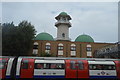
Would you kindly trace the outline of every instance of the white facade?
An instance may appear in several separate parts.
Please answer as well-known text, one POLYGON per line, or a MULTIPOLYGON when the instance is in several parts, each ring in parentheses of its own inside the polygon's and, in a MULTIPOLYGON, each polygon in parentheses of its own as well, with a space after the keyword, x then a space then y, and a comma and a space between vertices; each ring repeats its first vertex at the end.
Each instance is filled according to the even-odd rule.
POLYGON ((66 17, 64 16, 60 16, 59 15, 60 19, 59 18, 55 24, 56 28, 57 26, 57 36, 56 40, 69 40, 70 42, 69 33, 69 27, 71 27, 71 22, 70 24, 69 20, 67 16, 66 17))

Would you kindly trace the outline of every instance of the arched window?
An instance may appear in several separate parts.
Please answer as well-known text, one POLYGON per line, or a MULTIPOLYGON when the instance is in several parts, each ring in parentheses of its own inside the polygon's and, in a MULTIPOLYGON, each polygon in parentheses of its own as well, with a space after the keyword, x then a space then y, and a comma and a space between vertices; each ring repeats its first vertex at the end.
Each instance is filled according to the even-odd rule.
POLYGON ((59 43, 58 46, 58 56, 63 56, 63 50, 64 48, 62 43, 59 43))
POLYGON ((38 42, 34 42, 33 49, 33 54, 36 55, 38 54, 38 44, 39 46, 38 42))
POLYGON ((88 43, 86 50, 87 51, 92 51, 91 45, 89 44, 88 43))
POLYGON ((71 44, 70 49, 71 50, 70 53, 72 57, 75 56, 76 56, 76 45, 75 44, 71 44))
POLYGON ((62 37, 65 37, 65 33, 62 33, 62 37))
POLYGON ((63 50, 63 45, 64 44, 60 43, 58 45, 58 50, 63 50))
POLYGON ((89 43, 86 47, 87 55, 88 59, 90 57, 92 57, 92 47, 89 43))
POLYGON ((89 45, 88 43, 87 47, 91 47, 90 43, 89 45))
POLYGON ((51 48, 50 43, 46 43, 45 48, 46 50, 50 50, 51 48))
POLYGON ((33 49, 38 49, 38 43, 36 42, 34 42, 33 49))
POLYGON ((71 44, 71 51, 76 51, 76 45, 75 44, 71 44))

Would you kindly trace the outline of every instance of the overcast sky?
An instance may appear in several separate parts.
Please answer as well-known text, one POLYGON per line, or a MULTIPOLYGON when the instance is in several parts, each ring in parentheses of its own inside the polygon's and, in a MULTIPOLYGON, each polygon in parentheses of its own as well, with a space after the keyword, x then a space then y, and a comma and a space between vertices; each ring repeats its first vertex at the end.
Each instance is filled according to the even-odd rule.
POLYGON ((30 22, 34 25, 36 30, 37 30, 37 34, 45 31, 46 32, 50 34, 55 38, 57 37, 57 28, 54 26, 56 21, 55 18, 58 14, 64 11, 65 12, 70 15, 72 19, 70 22, 72 23, 72 27, 70 28, 70 32, 69 36, 72 40, 73 42, 77 37, 78 36, 84 34, 82 33, 89 35, 93 38, 95 42, 107 42, 105 43, 112 42, 117 42, 118 40, 118 3, 116 2, 60 2, 62 3, 54 2, 3 2, 2 5, 2 22, 11 22, 13 21, 15 25, 18 25, 22 20, 26 20, 30 22))

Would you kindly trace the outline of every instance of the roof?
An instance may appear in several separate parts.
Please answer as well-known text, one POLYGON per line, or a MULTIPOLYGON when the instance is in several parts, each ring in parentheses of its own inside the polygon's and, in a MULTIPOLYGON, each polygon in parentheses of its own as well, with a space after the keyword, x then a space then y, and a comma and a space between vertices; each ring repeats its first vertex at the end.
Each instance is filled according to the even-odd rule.
POLYGON ((54 41, 53 37, 51 37, 53 36, 45 32, 41 32, 43 33, 39 33, 34 40, 45 40, 54 41))
POLYGON ((65 12, 61 12, 59 15, 67 16, 68 14, 65 12))
POLYGON ((71 18, 66 12, 62 12, 56 17, 54 18, 58 20, 59 19, 61 18, 59 17, 68 17, 69 20, 71 20, 71 18))
POLYGON ((84 35, 79 35, 75 40, 75 42, 94 42, 93 38, 91 36, 83 34, 84 35))

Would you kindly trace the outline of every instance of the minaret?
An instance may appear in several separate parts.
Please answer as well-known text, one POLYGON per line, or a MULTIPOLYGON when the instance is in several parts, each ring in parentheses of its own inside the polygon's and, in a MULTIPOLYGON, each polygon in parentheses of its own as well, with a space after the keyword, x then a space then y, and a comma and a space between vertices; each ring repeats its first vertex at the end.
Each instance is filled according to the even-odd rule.
POLYGON ((62 12, 56 17, 54 18, 58 21, 55 23, 55 25, 57 28, 57 39, 55 40, 65 40, 70 41, 69 34, 69 28, 71 27, 71 23, 68 21, 72 19, 71 18, 67 13, 63 12, 62 12))

